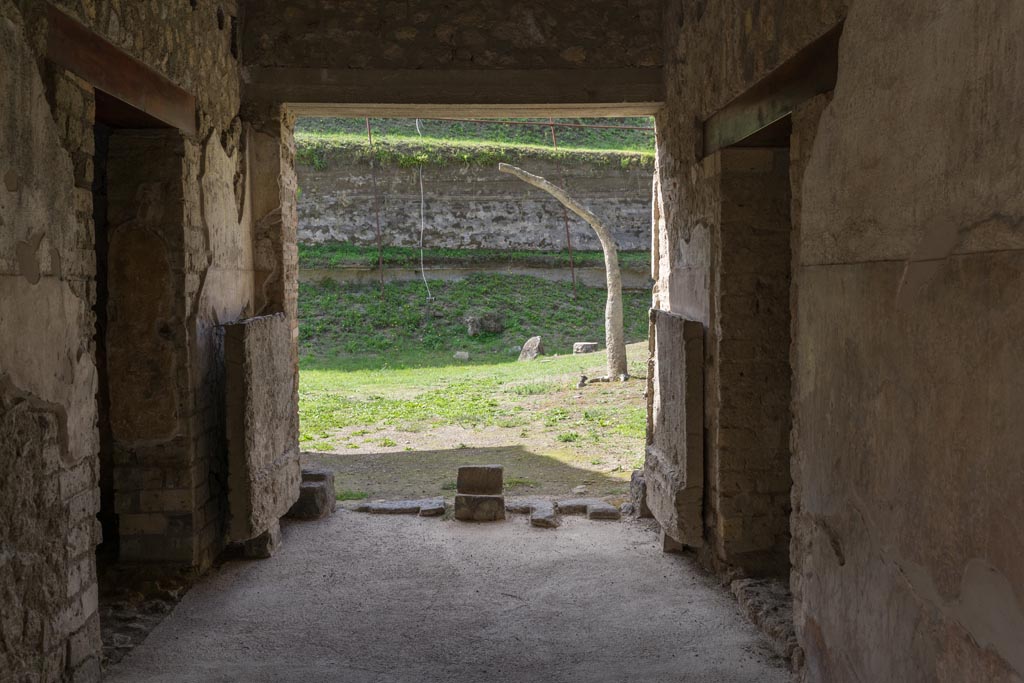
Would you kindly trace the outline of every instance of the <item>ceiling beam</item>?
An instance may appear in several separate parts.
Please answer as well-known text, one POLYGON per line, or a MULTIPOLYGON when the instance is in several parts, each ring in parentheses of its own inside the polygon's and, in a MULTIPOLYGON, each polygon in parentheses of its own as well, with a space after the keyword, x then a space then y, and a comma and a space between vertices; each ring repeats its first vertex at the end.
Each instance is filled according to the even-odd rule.
POLYGON ((125 106, 104 106, 103 111, 116 111, 118 120, 109 122, 132 127, 138 121, 137 127, 152 127, 156 121, 191 135, 196 133, 196 98, 165 77, 52 6, 47 11, 48 28, 46 57, 55 64, 77 75, 94 87, 125 106))
POLYGON ((250 67, 245 70, 245 98, 250 101, 288 104, 299 115, 388 116, 432 116, 457 114, 461 116, 549 116, 553 115, 598 116, 647 115, 655 113, 664 101, 664 82, 661 68, 492 70, 470 69, 433 70, 374 70, 273 67, 250 67))
POLYGON ((835 87, 838 69, 838 49, 842 28, 841 24, 806 47, 751 88, 706 120, 703 126, 703 155, 707 156, 723 148, 738 144, 790 115, 798 105, 815 96, 832 91, 835 87))

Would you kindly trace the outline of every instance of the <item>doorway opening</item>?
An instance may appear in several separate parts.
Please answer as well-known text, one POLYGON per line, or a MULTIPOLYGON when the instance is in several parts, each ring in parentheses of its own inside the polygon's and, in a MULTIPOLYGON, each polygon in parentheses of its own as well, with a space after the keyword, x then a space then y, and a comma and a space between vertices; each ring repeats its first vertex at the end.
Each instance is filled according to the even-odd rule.
POLYGON ((455 496, 457 467, 469 464, 502 464, 506 496, 589 496, 625 500, 632 470, 642 467, 646 421, 645 386, 650 278, 651 183, 653 172, 653 120, 645 116, 622 119, 469 119, 301 118, 296 125, 299 233, 300 442, 304 462, 334 469, 338 500, 354 505, 366 499, 416 499, 455 496), (592 229, 549 195, 497 170, 500 162, 516 165, 561 187, 614 228, 622 272, 624 321, 631 381, 594 382, 605 373, 605 271, 601 246, 592 229), (541 353, 530 361, 532 338, 540 337, 541 353))

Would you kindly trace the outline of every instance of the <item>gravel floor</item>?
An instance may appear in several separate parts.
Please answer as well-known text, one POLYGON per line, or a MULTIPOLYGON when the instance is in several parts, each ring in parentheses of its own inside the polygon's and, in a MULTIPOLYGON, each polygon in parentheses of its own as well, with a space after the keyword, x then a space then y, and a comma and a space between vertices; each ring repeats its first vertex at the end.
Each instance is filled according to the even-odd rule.
POLYGON ((325 521, 287 524, 283 549, 270 560, 229 562, 197 585, 143 643, 106 674, 105 681, 139 683, 150 681, 330 681, 380 683, 477 682, 629 682, 782 683, 790 677, 758 631, 741 617, 735 599, 685 557, 662 554, 656 533, 636 521, 602 522, 566 517, 558 530, 532 529, 522 514, 493 524, 465 524, 450 519, 382 516, 340 510, 325 521))

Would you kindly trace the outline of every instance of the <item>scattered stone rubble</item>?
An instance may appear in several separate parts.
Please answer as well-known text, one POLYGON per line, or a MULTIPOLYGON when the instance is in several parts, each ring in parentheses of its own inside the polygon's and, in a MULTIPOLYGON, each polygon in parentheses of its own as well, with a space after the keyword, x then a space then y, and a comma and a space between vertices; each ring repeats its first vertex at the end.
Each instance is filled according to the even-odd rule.
POLYGON ((786 584, 776 579, 753 579, 745 578, 732 581, 730 587, 736 597, 742 611, 768 638, 774 650, 789 663, 791 670, 795 672, 802 668, 803 653, 798 644, 793 623, 792 606, 792 596, 786 584))

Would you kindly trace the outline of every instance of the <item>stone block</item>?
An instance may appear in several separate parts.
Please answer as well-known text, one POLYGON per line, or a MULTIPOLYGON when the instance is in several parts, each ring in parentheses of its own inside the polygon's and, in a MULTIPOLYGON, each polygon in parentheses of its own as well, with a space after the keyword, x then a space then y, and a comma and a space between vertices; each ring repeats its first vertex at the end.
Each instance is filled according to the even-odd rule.
POLYGON ((316 520, 328 516, 336 510, 336 501, 333 485, 322 481, 315 482, 304 482, 300 485, 299 498, 288 511, 287 516, 292 518, 304 520, 316 520))
POLYGON ((254 538, 245 541, 243 545, 243 553, 245 557, 252 559, 266 559, 274 555, 280 546, 282 538, 280 527, 278 520, 274 520, 270 527, 260 535, 254 538))
POLYGON ((555 505, 560 513, 570 515, 586 514, 587 506, 591 503, 596 501, 596 499, 586 498, 570 498, 556 501, 555 505))
POLYGON ((703 325, 662 310, 651 310, 654 354, 654 366, 649 385, 650 429, 644 472, 647 505, 653 516, 667 533, 687 545, 699 546, 703 538, 704 437, 703 432, 704 402, 704 378, 703 325))
POLYGON ((536 359, 539 356, 544 355, 544 349, 541 336, 536 336, 527 340, 520 352, 518 361, 524 361, 536 359))
POLYGON ((423 501, 419 509, 418 515, 422 517, 432 517, 444 515, 447 506, 443 498, 436 498, 423 501))
POLYGON ((302 482, 300 486, 299 498, 288 512, 287 516, 298 519, 309 520, 320 519, 329 515, 336 510, 336 501, 334 481, 334 474, 332 470, 321 468, 302 468, 302 482))
POLYGON ((599 350, 599 344, 596 342, 575 342, 573 345, 573 354, 583 354, 594 353, 599 350))
POLYGON ((618 508, 604 501, 595 501, 587 506, 586 510, 587 518, 593 520, 619 520, 622 514, 618 508))
POLYGON ((539 500, 541 501, 535 501, 531 511, 530 522, 532 526, 543 528, 554 528, 559 527, 560 523, 554 503, 550 501, 539 500))
POLYGON ((455 498, 455 518, 461 521, 485 522, 503 520, 505 516, 504 498, 500 495, 483 495, 457 494, 455 498))
POLYGON ((484 465, 482 466, 462 466, 458 468, 457 483, 457 492, 463 494, 486 495, 500 495, 503 491, 503 467, 499 465, 484 465))
POLYGON ((286 316, 278 314, 253 318, 225 326, 224 348, 226 371, 226 415, 228 440, 229 536, 230 541, 246 541, 260 536, 277 524, 277 520, 286 514, 298 498, 300 491, 300 468, 297 437, 297 415, 294 400, 294 375, 291 360, 290 331, 286 316))
POLYGON ((358 512, 364 512, 374 514, 405 514, 414 515, 418 514, 425 517, 442 515, 446 509, 444 498, 432 498, 430 499, 421 499, 390 501, 376 501, 359 503, 353 509, 358 512))
POLYGON ((646 481, 643 469, 639 470, 634 470, 631 476, 630 491, 631 501, 637 514, 641 518, 651 518, 653 515, 647 503, 647 490, 646 481))

